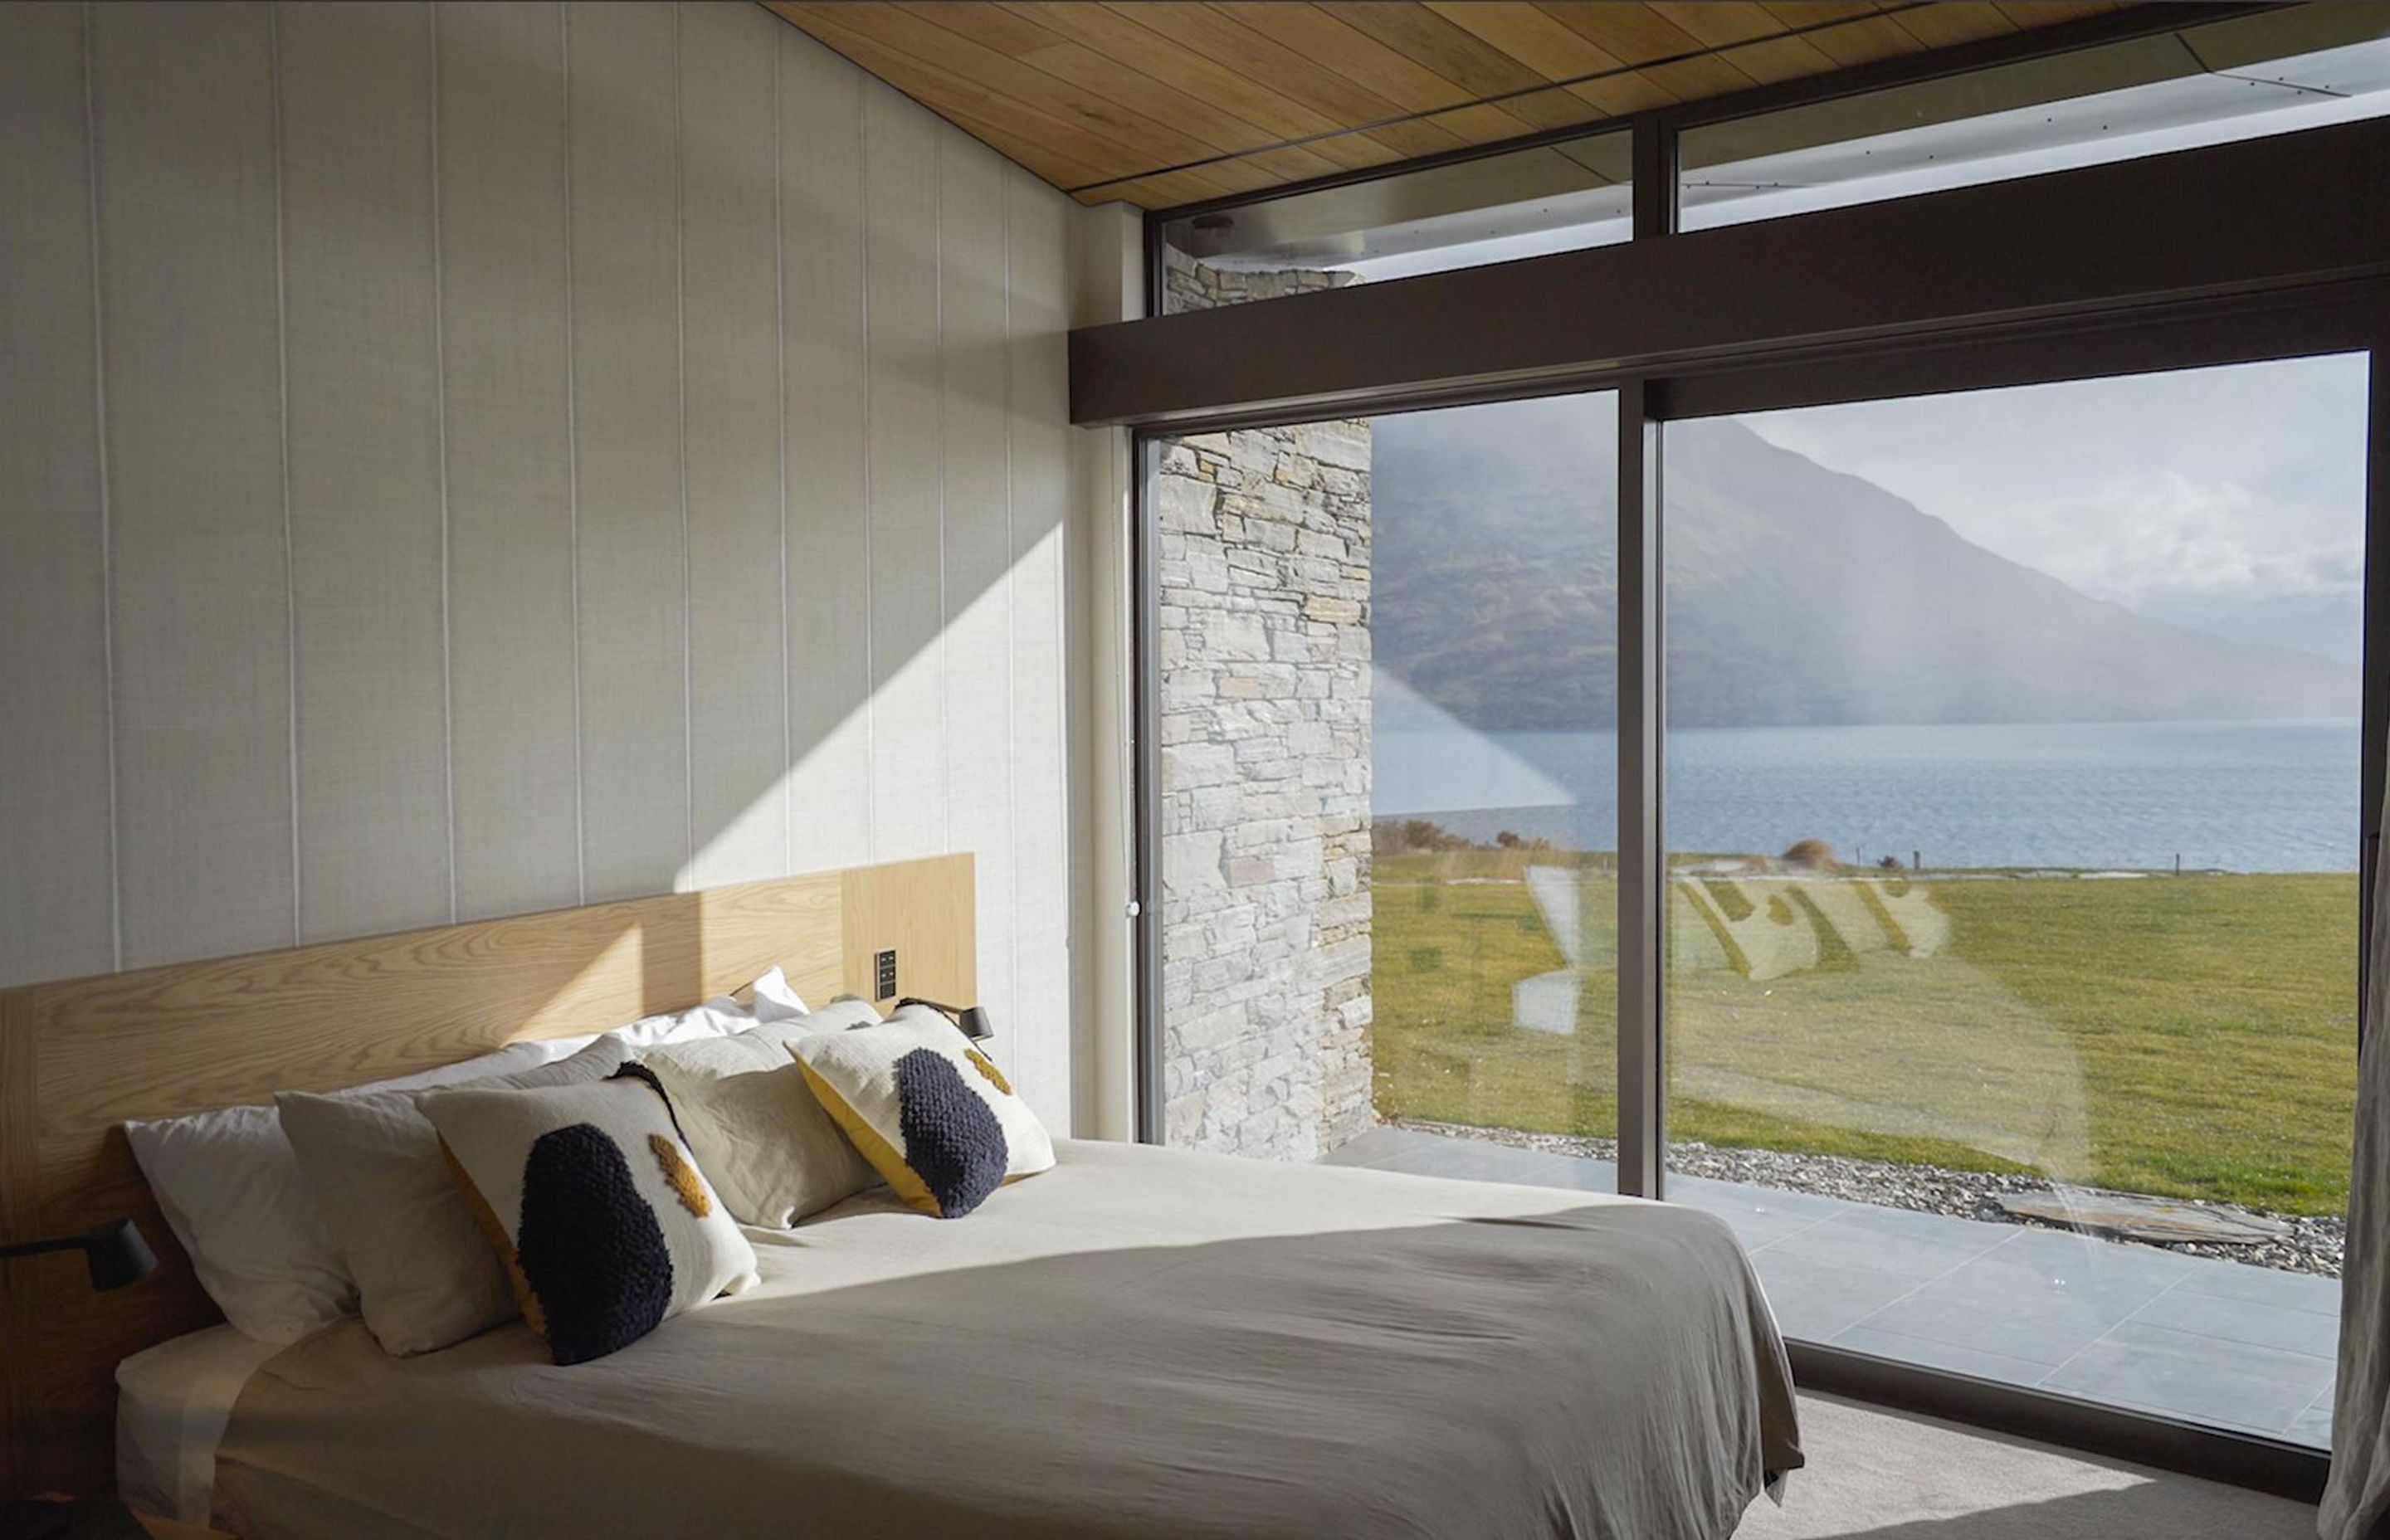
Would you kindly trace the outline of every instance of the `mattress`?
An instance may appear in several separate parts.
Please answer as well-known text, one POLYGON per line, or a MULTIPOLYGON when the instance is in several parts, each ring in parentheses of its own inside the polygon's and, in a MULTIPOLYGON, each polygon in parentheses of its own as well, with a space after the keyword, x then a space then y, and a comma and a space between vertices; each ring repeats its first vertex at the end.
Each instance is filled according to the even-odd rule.
POLYGON ((388 1358, 359 1326, 335 1327, 279 1354, 243 1390, 218 1454, 217 1514, 244 1536, 687 1534, 1256 1540, 1462 1535, 1711 1540, 1728 1534, 1766 1480, 1801 1464, 1789 1368, 1765 1299, 1733 1235, 1711 1215, 1637 1200, 1062 1140, 1054 1171, 1002 1188, 970 1218, 942 1222, 866 1196, 785 1232, 753 1231, 765 1281, 675 1320, 617 1354, 560 1369, 520 1323, 417 1359, 388 1358))
POLYGON ((239 1393, 253 1373, 282 1348, 246 1337, 226 1324, 180 1336, 125 1358, 118 1367, 117 1466, 119 1495, 136 1511, 205 1528, 210 1520, 217 1448, 239 1393))

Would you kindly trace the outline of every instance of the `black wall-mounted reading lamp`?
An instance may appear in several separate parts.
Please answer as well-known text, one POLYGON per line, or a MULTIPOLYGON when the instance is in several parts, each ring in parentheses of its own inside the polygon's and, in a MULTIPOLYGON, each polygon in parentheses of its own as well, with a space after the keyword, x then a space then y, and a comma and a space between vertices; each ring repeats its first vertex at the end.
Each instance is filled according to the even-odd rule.
POLYGON ((994 1035, 992 1024, 983 1007, 977 1006, 959 1007, 919 997, 906 997, 898 1000, 896 1009, 917 1005, 935 1010, 950 1019, 967 1037, 976 1042, 991 1039, 994 1035))
POLYGON ((156 1270, 156 1257, 135 1226, 129 1218, 109 1222, 79 1235, 0 1245, 0 1259, 78 1249, 84 1253, 92 1289, 101 1291, 111 1290, 139 1281, 156 1270))

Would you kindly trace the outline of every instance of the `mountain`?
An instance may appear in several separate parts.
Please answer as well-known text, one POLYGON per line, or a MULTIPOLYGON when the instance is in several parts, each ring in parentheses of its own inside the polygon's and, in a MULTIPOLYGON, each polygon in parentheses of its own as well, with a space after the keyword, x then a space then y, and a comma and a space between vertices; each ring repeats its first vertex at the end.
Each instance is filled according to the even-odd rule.
MULTIPOLYGON (((2356 670, 2306 652, 2220 637, 2137 615, 1986 550, 1884 489, 1774 446, 1732 420, 1709 418, 1667 429, 1665 547, 1670 721, 1682 725, 2088 721, 2355 715, 2359 697, 2356 670)), ((1558 399, 1375 418, 1373 466, 1373 645, 1378 661, 1459 720, 1483 729, 1609 726, 1614 716, 1615 534, 1609 510, 1615 465, 1610 415, 1594 398, 1558 399)))
POLYGON ((2139 613, 2227 639, 2255 642, 2298 649, 2357 667, 2362 661, 2363 603, 2359 594, 2294 594, 2249 597, 2212 596, 2158 599, 2136 607, 2139 613))

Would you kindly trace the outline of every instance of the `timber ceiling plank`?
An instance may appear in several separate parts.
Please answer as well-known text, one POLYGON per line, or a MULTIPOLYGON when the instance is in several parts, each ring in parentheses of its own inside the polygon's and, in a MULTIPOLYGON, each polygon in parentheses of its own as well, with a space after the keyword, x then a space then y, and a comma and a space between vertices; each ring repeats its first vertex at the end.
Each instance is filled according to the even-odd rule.
POLYGON ((956 32, 1124 110, 1174 124, 1199 138, 1214 153, 1243 155, 1266 152, 1275 157, 1274 172, 1285 181, 1326 175, 1340 168, 1336 162, 1300 148, 1282 148, 1284 136, 1239 117, 1221 107, 1133 69, 1000 6, 911 4, 898 7, 928 23, 956 32))
MULTIPOLYGON (((1476 95, 1407 54, 1306 0, 1215 0, 1213 8, 1314 61, 1315 68, 1342 76, 1396 104, 1406 113, 1430 114, 1468 106, 1476 95)), ((1490 133, 1492 125, 1508 117, 1510 137, 1532 133, 1534 125, 1490 107, 1487 136, 1467 141, 1477 144, 1500 135, 1490 133)))
POLYGON ((1850 67, 1921 51, 1913 36, 1903 29, 1893 16, 1881 15, 1857 19, 1805 34, 1840 67, 1850 67))
POLYGON ((1677 98, 1628 69, 1623 60, 1529 0, 1431 0, 1427 9, 1538 71, 1546 80, 1573 82, 1565 89, 1569 96, 1595 109, 1594 117, 1620 115, 1673 103, 1677 98))
POLYGON ((2016 32, 2016 25, 1994 4, 1948 4, 1934 3, 1894 13, 1892 19, 1923 48, 1949 46, 2016 32))
POLYGON ((812 26, 833 26, 867 36, 882 46, 1070 124, 1088 137, 1118 147, 1143 166, 1181 164, 1200 160, 1229 148, 1099 96, 897 5, 847 6, 817 0, 785 0, 776 8, 812 26))
MULTIPOLYGON (((1009 0, 995 8, 1034 21, 1142 78, 1174 82, 1186 92, 1216 104, 1221 110, 1266 130, 1273 144, 1332 135, 1338 141, 1351 141, 1343 121, 1279 93, 1251 75, 1232 70, 1108 6, 1077 0, 1009 0)), ((1343 153, 1314 144, 1313 149, 1351 169, 1397 158, 1400 152, 1385 146, 1343 153)))
POLYGON ((1561 128, 1598 127, 1602 120, 2117 11, 2132 0, 762 0, 767 8, 1044 178, 1089 203, 1124 199, 1153 209, 1244 193, 1561 128))
POLYGON ((1408 114, 1404 107, 1318 65, 1300 52, 1257 32, 1201 0, 1146 0, 1131 4, 1114 0, 1108 7, 1269 85, 1279 92, 1393 145, 1406 158, 1464 147, 1460 140, 1423 123, 1402 122, 1408 114))
POLYGON ((1473 97, 1489 97, 1533 89, 1566 75, 1549 74, 1490 44, 1417 0, 1319 0, 1317 8, 1394 48, 1473 97))

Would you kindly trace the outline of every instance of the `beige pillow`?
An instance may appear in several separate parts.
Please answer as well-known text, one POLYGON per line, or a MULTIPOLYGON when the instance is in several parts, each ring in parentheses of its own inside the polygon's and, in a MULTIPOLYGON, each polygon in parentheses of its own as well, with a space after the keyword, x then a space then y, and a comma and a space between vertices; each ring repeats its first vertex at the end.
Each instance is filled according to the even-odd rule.
MULTIPOLYGON (((405 1355, 436 1350, 501 1324, 517 1312, 508 1280, 447 1170, 436 1131, 417 1107, 423 1091, 396 1090, 327 1096, 285 1092, 276 1097, 281 1122, 315 1206, 358 1290, 360 1314, 386 1353, 405 1355)), ((608 1034, 560 1061, 469 1083, 476 1089, 568 1085, 603 1081, 623 1062, 627 1050, 622 1039, 608 1034)))
POLYGON ((819 1012, 724 1037, 674 1045, 647 1051, 637 1061, 662 1087, 693 1156, 733 1215, 744 1224, 780 1228, 875 1185, 879 1178, 818 1101, 791 1056, 790 1044, 798 1038, 879 1019, 868 1009, 833 1006, 819 1012))

